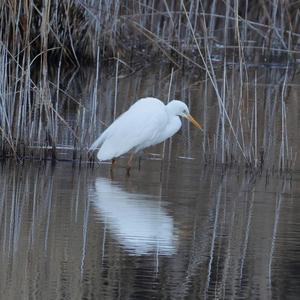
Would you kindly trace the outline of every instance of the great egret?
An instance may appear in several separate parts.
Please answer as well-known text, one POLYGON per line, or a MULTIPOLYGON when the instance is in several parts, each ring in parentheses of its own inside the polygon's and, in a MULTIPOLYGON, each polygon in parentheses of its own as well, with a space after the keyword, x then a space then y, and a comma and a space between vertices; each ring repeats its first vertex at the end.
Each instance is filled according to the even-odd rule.
POLYGON ((112 160, 128 152, 132 152, 128 164, 127 173, 130 171, 133 154, 145 148, 162 142, 176 133, 180 129, 182 124, 180 117, 184 117, 193 123, 197 128, 202 129, 202 126, 190 115, 188 107, 183 101, 173 100, 166 105, 158 99, 150 97, 140 99, 136 102, 125 112, 116 119, 94 142, 90 147, 90 151, 94 150, 100 145, 100 149, 97 154, 97 158, 101 161, 112 160))

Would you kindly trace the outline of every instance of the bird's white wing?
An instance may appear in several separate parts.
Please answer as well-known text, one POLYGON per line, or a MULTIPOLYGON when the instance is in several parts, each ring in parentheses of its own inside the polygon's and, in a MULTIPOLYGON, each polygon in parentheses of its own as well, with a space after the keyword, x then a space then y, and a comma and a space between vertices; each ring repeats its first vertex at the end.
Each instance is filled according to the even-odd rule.
POLYGON ((161 142, 161 133, 166 127, 168 123, 168 115, 166 112, 164 104, 161 102, 155 105, 151 102, 147 103, 148 102, 138 103, 138 102, 115 121, 103 134, 103 143, 97 155, 100 160, 108 160, 121 155, 133 149, 139 150, 154 144, 161 142))
POLYGON ((127 113, 128 111, 122 114, 106 129, 104 131, 92 144, 89 148, 89 151, 93 151, 104 142, 106 138, 110 133, 111 132, 115 130, 112 128, 116 128, 115 123, 120 121, 121 118, 122 120, 123 115, 127 113))

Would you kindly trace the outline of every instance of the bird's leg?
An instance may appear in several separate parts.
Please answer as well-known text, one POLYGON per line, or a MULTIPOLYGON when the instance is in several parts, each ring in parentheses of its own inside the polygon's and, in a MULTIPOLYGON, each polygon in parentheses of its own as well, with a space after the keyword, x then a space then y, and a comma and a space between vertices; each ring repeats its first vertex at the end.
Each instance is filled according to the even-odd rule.
POLYGON ((113 170, 116 164, 116 160, 114 159, 112 159, 111 168, 111 170, 113 170))
POLYGON ((113 171, 114 167, 115 169, 116 164, 116 160, 114 159, 112 159, 111 168, 110 169, 112 173, 113 171))
POLYGON ((130 176, 130 171, 132 166, 132 162, 134 154, 135 153, 131 153, 131 154, 128 161, 127 168, 127 175, 130 176))
POLYGON ((130 167, 132 167, 132 162, 134 155, 134 153, 131 153, 131 154, 128 161, 128 167, 132 168, 130 167))
POLYGON ((114 175, 113 177, 113 170, 116 164, 116 160, 114 159, 112 159, 112 162, 110 170, 111 179, 113 179, 114 175))

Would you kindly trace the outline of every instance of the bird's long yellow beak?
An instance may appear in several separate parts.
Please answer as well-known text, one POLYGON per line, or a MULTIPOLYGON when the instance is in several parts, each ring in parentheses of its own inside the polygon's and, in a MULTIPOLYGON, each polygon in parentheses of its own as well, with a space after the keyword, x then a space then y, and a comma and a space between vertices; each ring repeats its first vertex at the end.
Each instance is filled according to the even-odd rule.
POLYGON ((203 132, 203 126, 198 123, 190 114, 187 114, 186 117, 194 126, 202 130, 203 132))

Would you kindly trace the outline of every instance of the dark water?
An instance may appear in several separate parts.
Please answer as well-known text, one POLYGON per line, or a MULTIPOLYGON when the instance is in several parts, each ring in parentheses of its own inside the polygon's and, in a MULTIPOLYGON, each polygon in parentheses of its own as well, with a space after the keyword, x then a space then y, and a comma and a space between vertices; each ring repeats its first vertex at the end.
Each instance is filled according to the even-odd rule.
POLYGON ((0 299, 222 299, 298 299, 300 292, 300 203, 299 172, 292 177, 264 176, 255 177, 237 169, 225 170, 205 168, 196 161, 178 159, 167 162, 143 160, 140 172, 135 167, 130 178, 126 177, 124 167, 117 168, 111 180, 109 165, 73 167, 71 163, 60 163, 55 166, 38 162, 26 162, 22 165, 11 162, 1 165, 0 188, 0 299))

